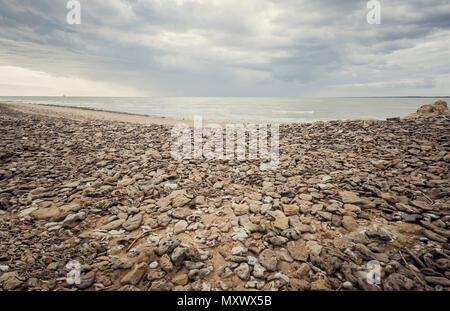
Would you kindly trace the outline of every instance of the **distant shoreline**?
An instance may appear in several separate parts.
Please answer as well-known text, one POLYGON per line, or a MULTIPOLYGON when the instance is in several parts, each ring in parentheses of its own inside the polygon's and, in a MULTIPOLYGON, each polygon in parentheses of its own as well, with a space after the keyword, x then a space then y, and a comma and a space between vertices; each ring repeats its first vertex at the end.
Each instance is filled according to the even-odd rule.
POLYGON ((161 117, 155 117, 147 115, 129 113, 127 112, 120 112, 101 110, 85 107, 77 107, 57 105, 10 102, 0 102, 0 104, 4 104, 13 109, 21 112, 47 116, 68 118, 70 119, 82 121, 91 121, 95 120, 123 122, 150 125, 162 125, 169 126, 177 124, 185 124, 192 126, 194 121, 190 120, 179 120, 171 118, 161 117))

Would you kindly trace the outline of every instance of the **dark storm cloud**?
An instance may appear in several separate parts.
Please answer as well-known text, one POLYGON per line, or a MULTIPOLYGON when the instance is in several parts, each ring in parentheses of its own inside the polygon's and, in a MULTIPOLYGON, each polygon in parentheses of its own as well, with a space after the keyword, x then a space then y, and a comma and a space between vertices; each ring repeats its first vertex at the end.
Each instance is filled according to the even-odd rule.
POLYGON ((223 96, 294 96, 351 93, 347 95, 373 95, 373 91, 410 93, 422 89, 439 92, 449 81, 450 67, 446 41, 450 38, 450 1, 402 1, 398 0, 382 1, 381 25, 370 25, 366 23, 367 1, 358 0, 342 1, 257 0, 253 1, 137 0, 118 1, 96 0, 82 0, 82 25, 70 25, 66 23, 66 0, 0 0, 0 65, 19 66, 42 71, 58 76, 73 76, 133 86, 147 94, 223 96))

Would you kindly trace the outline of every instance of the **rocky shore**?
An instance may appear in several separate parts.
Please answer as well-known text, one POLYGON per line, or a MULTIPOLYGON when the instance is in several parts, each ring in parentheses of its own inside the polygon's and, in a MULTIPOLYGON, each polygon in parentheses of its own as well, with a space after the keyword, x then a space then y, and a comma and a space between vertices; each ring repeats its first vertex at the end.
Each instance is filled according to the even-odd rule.
POLYGON ((450 173, 450 115, 446 112, 415 116, 406 119, 318 122, 310 124, 290 124, 280 126, 280 166, 276 171, 260 171, 259 161, 192 160, 176 161, 170 155, 171 138, 169 125, 151 125, 95 120, 75 120, 69 118, 26 113, 0 103, 0 290, 343 290, 450 290, 450 173), (373 261, 380 263, 380 284, 367 282, 367 274, 373 272, 373 261), (67 275, 79 271, 81 281, 69 285, 67 275))

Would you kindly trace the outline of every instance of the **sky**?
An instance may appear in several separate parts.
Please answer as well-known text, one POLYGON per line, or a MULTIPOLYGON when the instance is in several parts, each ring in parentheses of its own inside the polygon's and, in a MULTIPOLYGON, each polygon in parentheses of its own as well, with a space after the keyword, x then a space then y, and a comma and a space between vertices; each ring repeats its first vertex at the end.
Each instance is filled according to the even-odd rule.
POLYGON ((381 0, 381 24, 369 24, 366 17, 369 12, 367 1, 355 0, 338 1, 269 0, 80 0, 81 24, 67 24, 67 0, 0 0, 0 96, 156 96, 265 97, 399 96, 450 96, 450 0, 381 0))

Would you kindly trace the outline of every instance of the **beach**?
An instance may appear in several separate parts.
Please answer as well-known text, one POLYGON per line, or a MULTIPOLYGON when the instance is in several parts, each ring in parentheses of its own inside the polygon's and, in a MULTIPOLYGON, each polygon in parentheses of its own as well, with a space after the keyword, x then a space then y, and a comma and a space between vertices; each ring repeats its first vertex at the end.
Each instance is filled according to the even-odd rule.
POLYGON ((279 168, 272 171, 261 171, 259 159, 236 160, 174 159, 171 155, 171 127, 182 122, 192 126, 190 121, 63 107, 0 102, 0 290, 152 290, 198 291, 203 290, 288 290, 292 291, 353 290, 450 290, 450 198, 450 117, 449 113, 382 120, 360 120, 281 124, 279 168), (79 276, 77 281, 71 282, 69 276, 79 276))
POLYGON ((127 113, 121 113, 89 109, 85 109, 70 107, 66 107, 54 105, 43 105, 28 103, 8 102, 3 104, 5 104, 17 111, 40 115, 67 118, 79 121, 106 121, 125 122, 146 125, 152 124, 165 125, 173 125, 181 123, 191 125, 194 123, 190 120, 178 120, 171 118, 154 117, 127 113))

